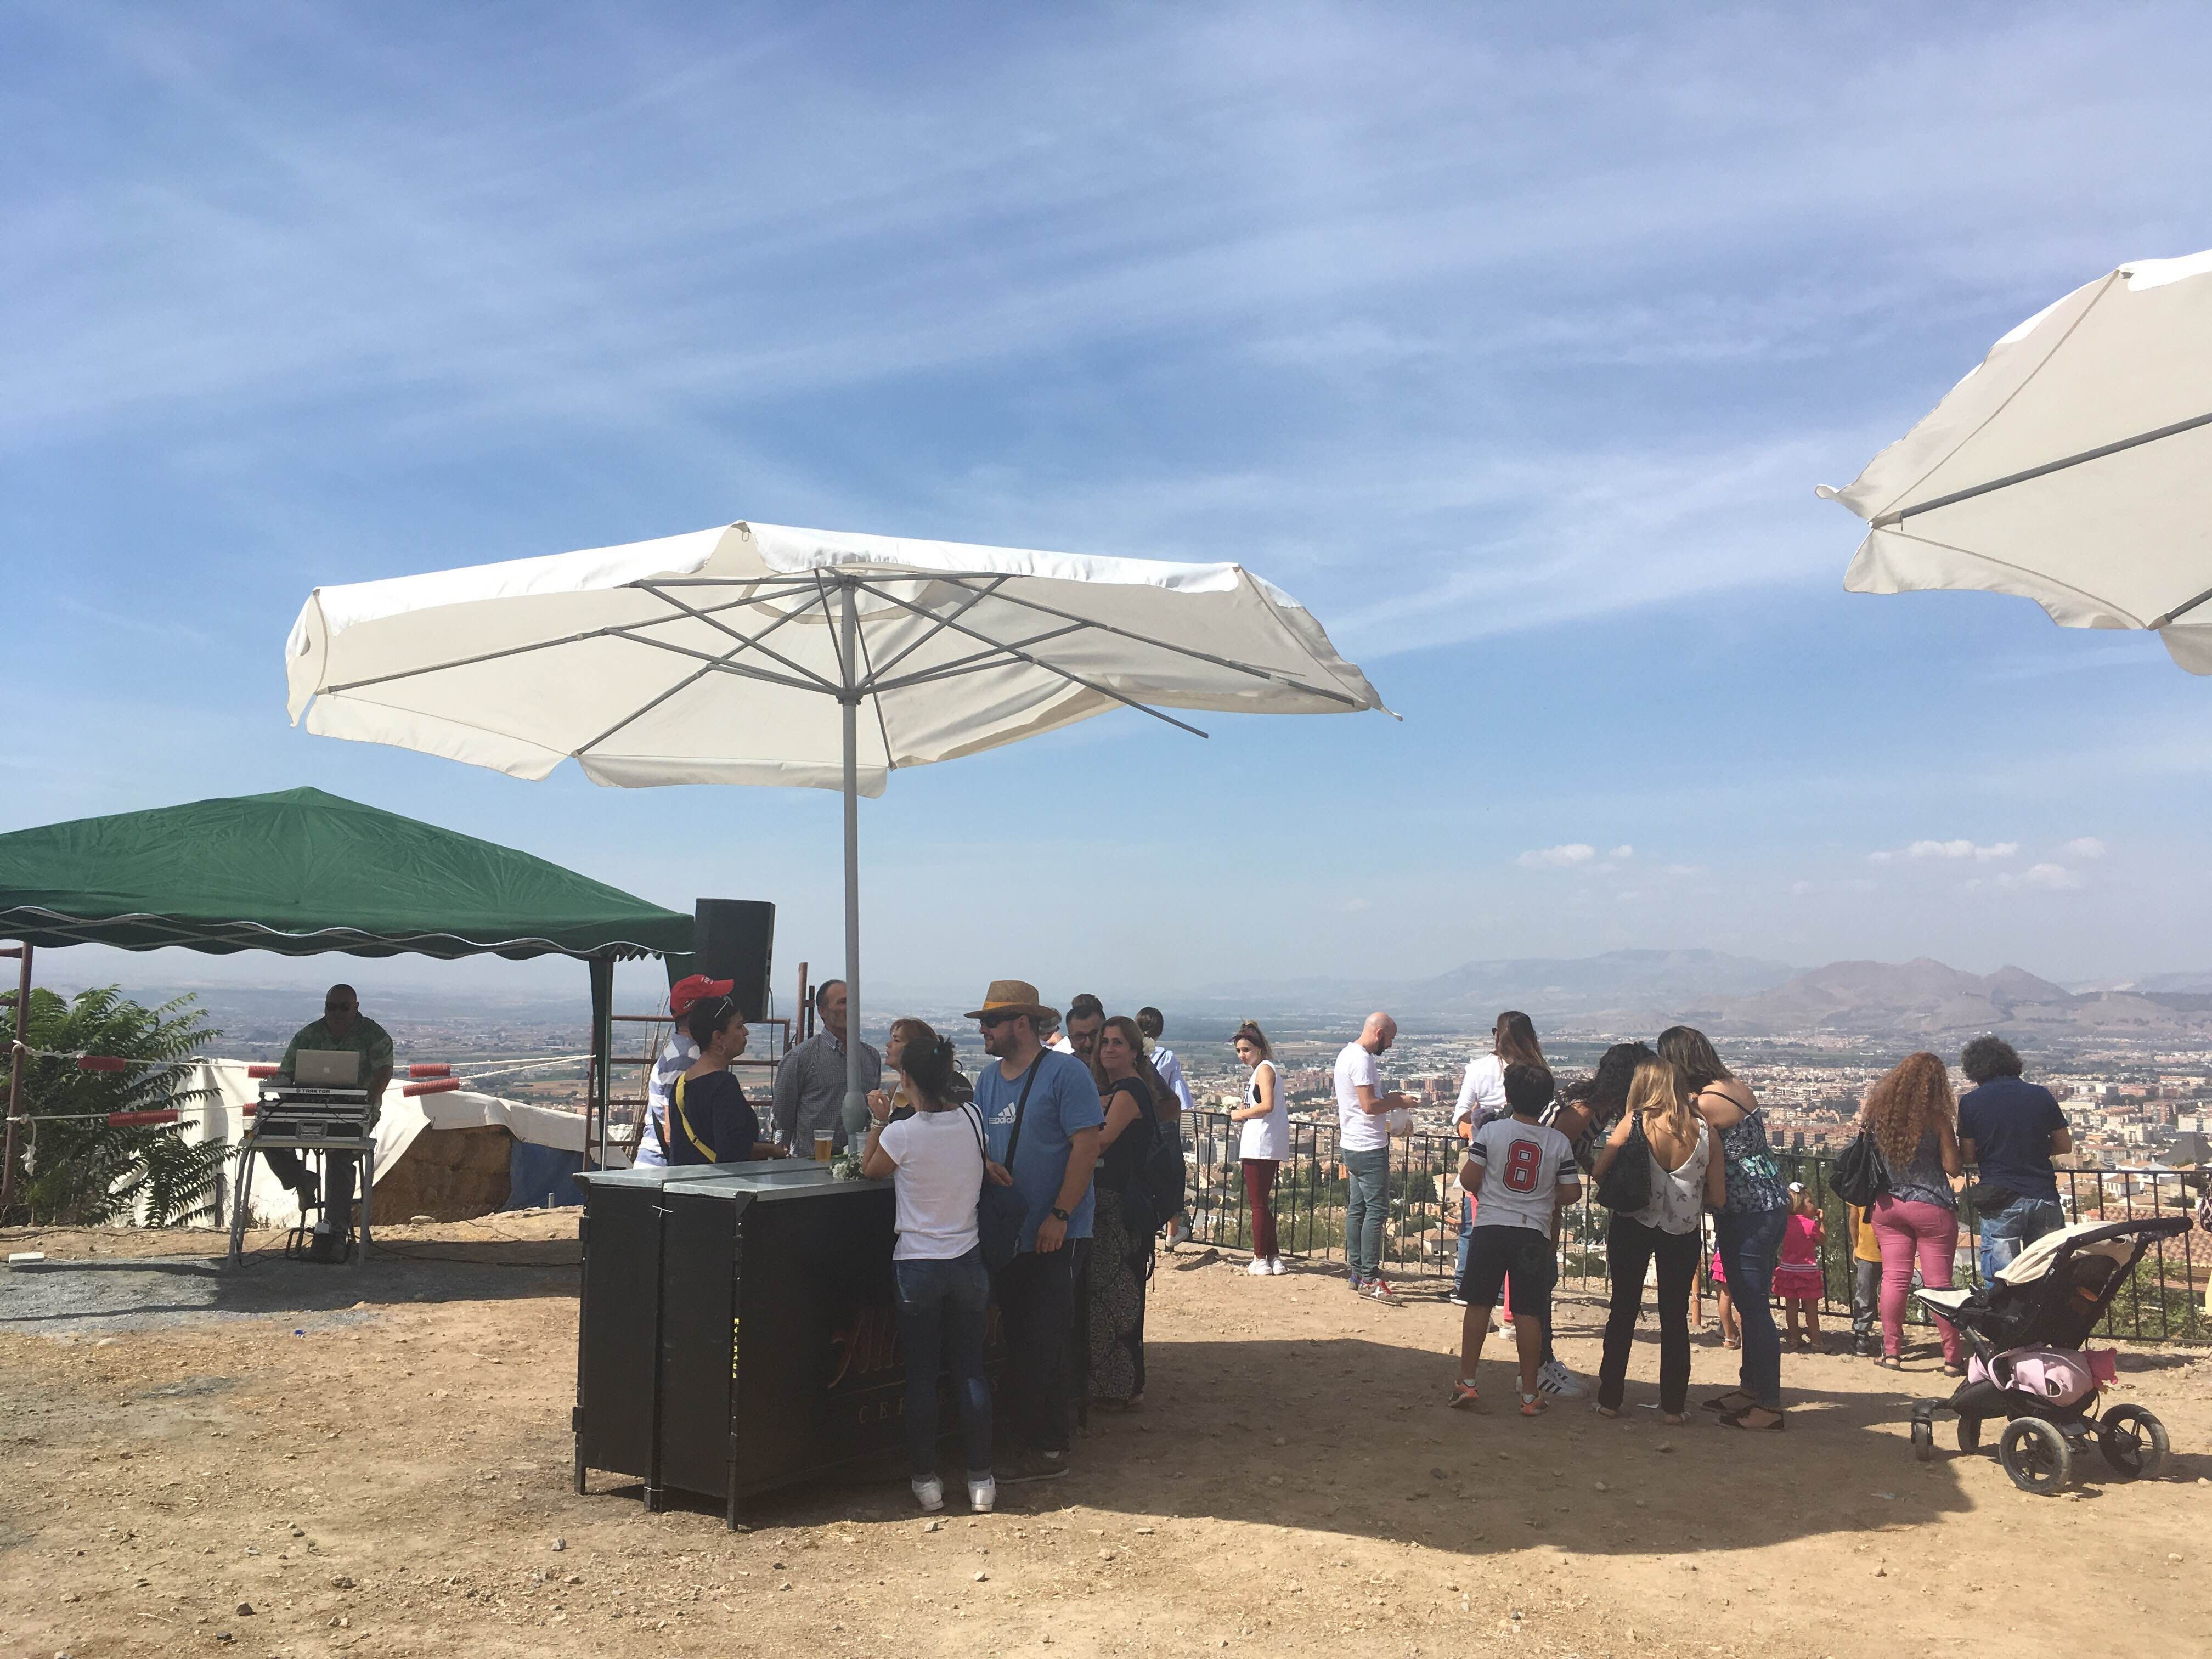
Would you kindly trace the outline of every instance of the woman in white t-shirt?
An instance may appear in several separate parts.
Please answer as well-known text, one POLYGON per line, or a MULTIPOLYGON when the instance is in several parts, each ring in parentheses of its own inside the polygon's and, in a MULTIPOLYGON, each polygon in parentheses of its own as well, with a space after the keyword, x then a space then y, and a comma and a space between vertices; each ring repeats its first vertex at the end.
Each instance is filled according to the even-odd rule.
POLYGON ((1237 1059, 1249 1069, 1244 1106, 1230 1113, 1231 1121, 1240 1124, 1240 1156, 1250 1220, 1252 1261, 1248 1271, 1256 1277, 1284 1273, 1272 1206, 1272 1190, 1279 1165, 1291 1156, 1286 1096, 1268 1041, 1257 1025, 1248 1021, 1239 1027, 1233 1040, 1237 1059))
POLYGON ((970 1509, 986 1512, 994 1506, 989 1390, 983 1367, 989 1282, 980 1245, 976 1206, 981 1182, 1011 1184, 1009 1172, 986 1159, 984 1127, 973 1107, 953 1103, 955 1048, 921 1022, 907 1022, 899 1063, 915 1115, 891 1123, 892 1097, 879 1089, 867 1097, 872 1124, 864 1148, 862 1174, 894 1180, 897 1236, 893 1263, 906 1376, 904 1413, 914 1493, 924 1512, 943 1509, 943 1486, 937 1469, 938 1382, 941 1364, 951 1371, 961 1419, 970 1509))

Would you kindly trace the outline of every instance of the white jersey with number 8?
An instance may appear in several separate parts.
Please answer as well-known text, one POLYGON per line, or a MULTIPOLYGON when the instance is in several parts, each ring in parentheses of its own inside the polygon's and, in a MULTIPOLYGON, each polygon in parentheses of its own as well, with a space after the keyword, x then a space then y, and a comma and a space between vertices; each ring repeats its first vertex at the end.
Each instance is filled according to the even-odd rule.
POLYGON ((1564 1170, 1568 1181, 1578 1181, 1571 1143, 1560 1131, 1549 1126, 1507 1117, 1492 1120, 1475 1130, 1468 1147, 1468 1158, 1484 1171, 1475 1217, 1476 1226, 1521 1226, 1547 1234, 1564 1170))

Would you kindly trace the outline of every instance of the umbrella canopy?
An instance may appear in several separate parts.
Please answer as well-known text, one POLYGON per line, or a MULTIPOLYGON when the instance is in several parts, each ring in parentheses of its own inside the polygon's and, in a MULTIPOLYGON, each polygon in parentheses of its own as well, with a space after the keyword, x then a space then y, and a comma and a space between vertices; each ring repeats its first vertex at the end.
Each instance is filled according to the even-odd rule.
MULTIPOLYGON (((1381 708, 1376 692, 1295 600, 1235 564, 1170 564, 738 523, 660 540, 314 591, 297 618, 286 647, 290 714, 319 733, 410 747, 536 779, 572 756, 595 782, 623 786, 738 782, 839 787, 845 793, 846 974, 850 1020, 860 1018, 857 797, 880 794, 890 770, 982 751, 1127 705, 1194 732, 1161 708, 1259 713, 1333 713, 1381 708)), ((848 1128, 865 1116, 857 1045, 848 1045, 848 1128)))
POLYGON ((176 945, 217 954, 254 949, 295 957, 334 951, 372 957, 411 953, 449 959, 471 955, 610 957, 691 951, 694 921, 528 854, 307 787, 74 821, 0 835, 0 935, 47 947, 93 942, 139 951, 176 945))
POLYGON ((1290 597, 1238 567, 1098 558, 740 523, 659 540, 315 591, 301 611, 287 646, 290 715, 318 733, 407 746, 536 779, 573 756, 594 781, 612 785, 738 783, 845 787, 840 704, 858 699, 858 793, 878 796, 890 770, 975 753, 1127 705, 1263 713, 1346 711, 1381 707, 1373 689, 1290 597))
POLYGON ((2194 673, 2212 674, 2212 251, 2180 258, 2135 262, 2080 289, 2014 329, 1910 432, 1876 457, 1850 486, 1819 490, 1870 523, 1844 580, 1850 591, 1885 593, 1932 588, 1981 589, 2028 597, 2065 627, 2156 629, 2176 661, 2194 673))

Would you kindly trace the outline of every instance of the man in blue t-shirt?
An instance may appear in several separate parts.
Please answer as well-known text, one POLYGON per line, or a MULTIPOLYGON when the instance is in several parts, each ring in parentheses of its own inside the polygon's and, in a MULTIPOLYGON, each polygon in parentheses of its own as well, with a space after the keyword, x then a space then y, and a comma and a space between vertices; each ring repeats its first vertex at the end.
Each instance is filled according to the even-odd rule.
POLYGON ((2008 1196, 1979 1206, 1981 1232, 1980 1261, 1983 1281, 1988 1283, 2028 1244, 2065 1225, 2051 1158, 2072 1151, 2067 1119, 2050 1090, 2021 1080, 2022 1061, 2011 1045, 1993 1036, 1968 1042, 1961 1054, 1961 1067, 1974 1087, 1960 1100, 1958 1132, 1962 1158, 1978 1166, 1980 1183, 2008 1196))
POLYGON ((994 1284, 1008 1358, 1003 1391, 1007 1419, 1026 1443, 998 1477, 1004 1483, 1052 1478, 1066 1474, 1069 1438, 1069 1354, 1074 1331, 1075 1255, 1091 1237, 1094 1203, 1091 1182, 1104 1115, 1091 1073, 1081 1060, 1042 1047, 1036 1021, 1044 1010, 1034 987, 1021 981, 992 981, 982 1008, 975 1011, 986 1054, 994 1060, 976 1079, 975 1103, 986 1125, 991 1158, 1008 1166, 1024 1210, 1016 1254, 994 1284))

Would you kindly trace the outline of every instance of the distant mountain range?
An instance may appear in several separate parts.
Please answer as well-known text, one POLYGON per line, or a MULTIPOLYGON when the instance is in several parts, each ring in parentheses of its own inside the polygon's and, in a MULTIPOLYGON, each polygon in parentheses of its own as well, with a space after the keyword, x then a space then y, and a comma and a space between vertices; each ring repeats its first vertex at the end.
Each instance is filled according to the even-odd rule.
POLYGON ((1695 1024, 1717 1035, 1779 1036, 1824 1034, 1879 1040, 1936 1041, 1994 1031, 2040 1042, 2110 1038, 2147 1040, 2212 1037, 2212 974, 2168 974, 2127 985, 2075 991, 2009 965, 1987 975, 1972 975, 1926 957, 1903 963, 1838 962, 1795 975, 1787 964, 1708 951, 1618 951, 1583 958, 1476 961, 1428 979, 1384 984, 1320 979, 1236 986, 1178 1000, 1181 1005, 1345 1013, 1356 1007, 1386 1006, 1407 1024, 1480 1030, 1502 1007, 1523 1008, 1543 1030, 1565 1035, 1653 1030, 1677 1022, 1695 1024))

